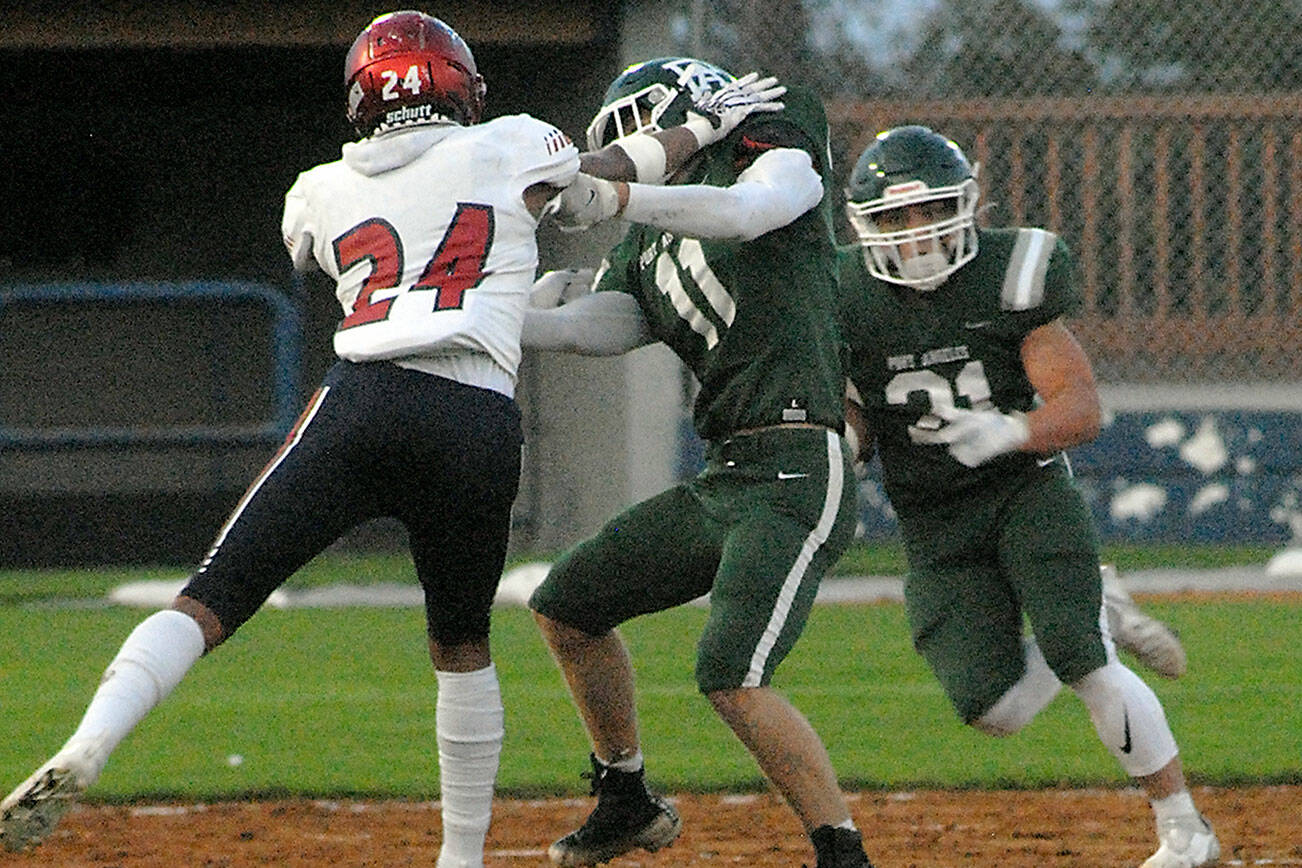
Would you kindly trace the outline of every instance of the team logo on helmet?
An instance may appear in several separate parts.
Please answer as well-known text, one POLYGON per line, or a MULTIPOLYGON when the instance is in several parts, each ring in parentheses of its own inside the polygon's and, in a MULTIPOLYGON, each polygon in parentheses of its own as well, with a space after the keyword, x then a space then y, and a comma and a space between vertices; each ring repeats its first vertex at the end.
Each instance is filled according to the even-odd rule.
POLYGON ((728 84, 734 80, 734 76, 717 67, 702 61, 690 58, 683 58, 662 63, 663 67, 677 73, 677 84, 682 88, 686 88, 689 96, 693 101, 728 84))
POLYGON ((735 80, 734 76, 713 64, 691 57, 669 57, 640 62, 625 69, 610 85, 603 100, 603 105, 586 131, 590 150, 598 150, 613 141, 638 132, 654 132, 683 123, 687 112, 699 98, 720 88, 735 80))

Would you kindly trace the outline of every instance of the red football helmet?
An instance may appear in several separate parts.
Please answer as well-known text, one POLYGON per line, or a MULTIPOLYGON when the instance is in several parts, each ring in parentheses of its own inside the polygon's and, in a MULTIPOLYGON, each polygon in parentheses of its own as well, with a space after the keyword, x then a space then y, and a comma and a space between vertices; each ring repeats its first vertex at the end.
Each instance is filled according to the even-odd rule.
POLYGON ((472 53, 461 37, 443 21, 418 11, 397 11, 377 17, 355 38, 345 61, 345 82, 348 118, 361 136, 369 135, 378 129, 445 118, 461 124, 476 124, 482 115, 486 85, 478 72, 472 53))

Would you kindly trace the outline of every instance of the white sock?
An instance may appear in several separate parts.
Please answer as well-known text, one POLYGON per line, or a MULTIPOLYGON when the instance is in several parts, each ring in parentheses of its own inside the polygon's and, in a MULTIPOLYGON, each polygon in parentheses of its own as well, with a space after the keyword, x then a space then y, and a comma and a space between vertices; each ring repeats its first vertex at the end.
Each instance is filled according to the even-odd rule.
POLYGON ((1197 809, 1188 790, 1183 790, 1169 796, 1150 802, 1156 819, 1159 824, 1167 820, 1197 815, 1197 809))
POLYGON ((598 758, 601 762, 609 768, 613 768, 624 772, 635 773, 643 768, 644 764, 644 756, 640 749, 630 755, 613 762, 606 762, 599 757, 598 758))
POLYGON ((1025 671, 1021 678, 1011 687, 979 718, 972 722, 972 726, 990 735, 1005 737, 1016 733, 1034 718, 1054 697, 1062 686, 1060 681, 1049 666, 1033 637, 1023 637, 1025 671))
POLYGON ((202 630, 194 619, 178 611, 164 610, 149 616, 131 632, 106 670, 77 728, 59 753, 80 751, 87 761, 87 786, 97 779, 110 754, 151 709, 167 697, 205 650, 202 630))
POLYGON ((1138 777, 1154 774, 1168 764, 1177 754, 1177 747, 1159 699, 1148 685, 1126 666, 1115 659, 1070 686, 1086 706, 1099 737, 1129 776, 1138 777))
POLYGON ((480 868, 483 864, 484 843, 490 823, 494 787, 504 733, 504 711, 495 667, 491 664, 483 669, 465 673, 437 671, 438 693, 436 708, 436 730, 439 752, 443 837, 437 868, 480 868))

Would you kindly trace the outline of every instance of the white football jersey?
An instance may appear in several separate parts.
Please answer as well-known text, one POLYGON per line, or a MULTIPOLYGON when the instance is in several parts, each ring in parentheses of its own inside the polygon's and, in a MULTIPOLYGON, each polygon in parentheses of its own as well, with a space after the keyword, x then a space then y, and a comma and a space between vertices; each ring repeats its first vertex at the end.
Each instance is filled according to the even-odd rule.
POLYGON ((350 361, 392 360, 404 366, 433 371, 511 394, 520 360, 519 338, 527 297, 537 269, 536 219, 525 206, 523 191, 540 182, 562 187, 571 183, 579 168, 578 150, 558 128, 524 114, 465 127, 446 125, 415 127, 344 145, 342 159, 303 171, 287 193, 282 226, 284 239, 297 268, 319 267, 337 281, 336 295, 344 313, 333 340, 336 355, 350 361), (486 364, 494 369, 491 376, 459 375, 460 370, 483 370, 486 364))

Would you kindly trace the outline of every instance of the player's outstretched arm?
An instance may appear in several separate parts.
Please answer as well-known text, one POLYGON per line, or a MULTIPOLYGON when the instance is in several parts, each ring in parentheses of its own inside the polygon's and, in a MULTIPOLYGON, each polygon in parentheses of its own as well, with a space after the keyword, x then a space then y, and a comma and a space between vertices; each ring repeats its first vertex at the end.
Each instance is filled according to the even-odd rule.
POLYGON ((535 283, 523 321, 521 344, 526 349, 564 352, 594 356, 618 355, 655 341, 639 306, 633 297, 623 292, 591 292, 592 271, 588 270, 567 270, 545 273, 535 283))
POLYGON ((748 241, 786 225, 817 205, 823 194, 822 182, 807 152, 789 147, 765 152, 727 188, 701 184, 661 186, 608 181, 583 174, 556 199, 556 220, 565 231, 584 231, 599 222, 617 217, 693 238, 736 241, 748 241))
POLYGON ((688 112, 685 123, 653 133, 634 133, 617 140, 599 151, 580 154, 581 171, 590 176, 612 181, 624 181, 658 185, 674 174, 699 150, 723 139, 747 117, 756 112, 777 112, 785 107, 779 99, 787 90, 773 77, 761 78, 753 72, 717 90, 701 94, 688 112))

